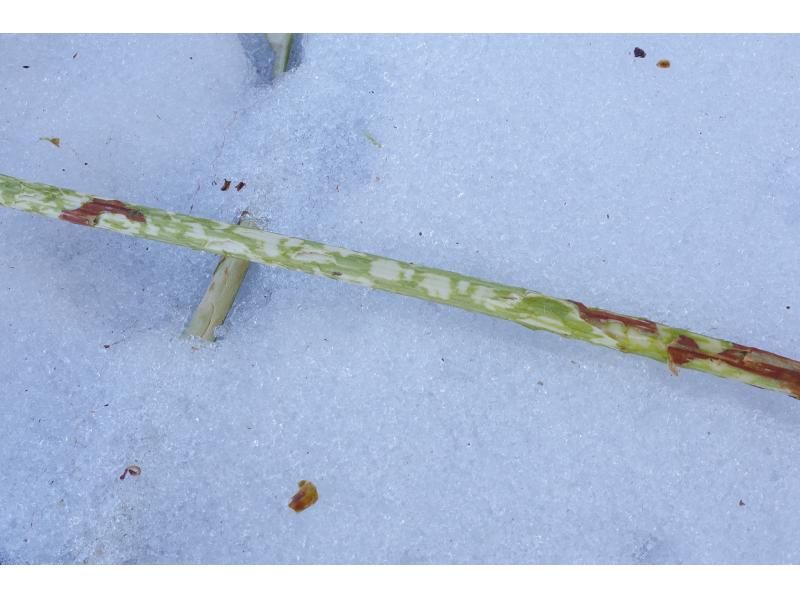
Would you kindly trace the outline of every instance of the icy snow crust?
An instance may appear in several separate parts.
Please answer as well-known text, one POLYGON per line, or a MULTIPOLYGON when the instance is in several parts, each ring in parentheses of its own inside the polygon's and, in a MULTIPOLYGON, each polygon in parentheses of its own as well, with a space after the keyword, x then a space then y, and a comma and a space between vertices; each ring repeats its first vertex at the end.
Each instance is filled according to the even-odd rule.
MULTIPOLYGON (((0 563, 797 563, 800 559, 800 475, 800 403, 786 396, 686 370, 674 378, 664 365, 466 312, 285 271, 253 266, 219 342, 200 349, 178 338, 217 261, 213 256, 0 209, 0 563), (298 515, 286 507, 301 478, 318 485, 319 502, 298 515), (141 475, 118 478, 131 463, 141 467, 141 475)), ((800 38, 792 37, 516 36, 304 36, 297 68, 270 86, 261 39, 245 36, 4 36, 0 36, 0 173, 231 222, 247 207, 273 231, 488 278, 799 357, 800 269, 798 238, 800 38), (60 137, 59 148, 39 137, 60 137)))

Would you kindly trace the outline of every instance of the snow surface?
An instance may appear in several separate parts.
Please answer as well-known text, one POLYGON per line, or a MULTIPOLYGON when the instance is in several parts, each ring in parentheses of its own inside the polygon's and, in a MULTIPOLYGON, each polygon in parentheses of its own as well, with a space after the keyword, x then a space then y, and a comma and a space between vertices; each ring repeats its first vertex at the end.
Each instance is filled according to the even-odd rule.
MULTIPOLYGON (((198 350, 178 336, 207 285, 217 257, 0 209, 0 563, 800 563, 800 403, 784 395, 685 370, 675 378, 665 365, 467 312, 285 271, 253 266, 218 343, 198 350), (286 507, 301 478, 317 484, 320 502, 298 515, 286 507), (118 479, 128 464, 140 465, 141 476, 118 479)), ((722 337, 799 358, 800 275, 797 190, 800 186, 800 37, 686 36, 303 36, 294 71, 269 84, 269 51, 259 36, 0 36, 0 173, 231 222, 247 207, 274 231, 471 274, 722 337), (220 192, 224 178, 247 187, 220 192), (59 148, 39 137, 60 137, 59 148)))

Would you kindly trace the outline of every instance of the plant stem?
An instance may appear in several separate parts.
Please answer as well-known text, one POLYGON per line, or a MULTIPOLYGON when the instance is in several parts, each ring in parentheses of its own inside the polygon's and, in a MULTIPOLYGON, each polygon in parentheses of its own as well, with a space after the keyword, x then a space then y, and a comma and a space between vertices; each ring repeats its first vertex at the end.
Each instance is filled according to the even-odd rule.
POLYGON ((274 53, 273 72, 273 78, 285 72, 288 62, 291 50, 293 39, 293 34, 289 33, 266 33, 266 37, 274 53))
MULTIPOLYGON (((223 256, 219 261, 212 275, 210 284, 183 332, 182 337, 196 337, 212 343, 216 340, 215 331, 225 320, 234 302, 251 262, 228 256, 223 256)), ((237 222, 242 226, 256 228, 255 221, 244 211, 237 222)))
MULTIPOLYGON (((213 273, 211 282, 183 332, 181 337, 197 337, 210 342, 215 341, 215 329, 224 322, 233 304, 250 265, 249 261, 224 255, 219 261, 213 273)), ((274 52, 273 79, 285 71, 291 49, 292 34, 265 34, 274 52)), ((253 219, 244 216, 248 213, 244 212, 239 219, 238 224, 255 227, 253 219)))
POLYGON ((673 372, 683 367, 741 381, 758 387, 779 391, 800 398, 800 362, 758 349, 633 317, 589 307, 580 302, 552 297, 533 291, 491 282, 451 272, 250 228, 87 195, 66 189, 0 175, 0 205, 75 223, 294 270, 422 299, 513 321, 535 330, 542 330, 666 362, 673 372))

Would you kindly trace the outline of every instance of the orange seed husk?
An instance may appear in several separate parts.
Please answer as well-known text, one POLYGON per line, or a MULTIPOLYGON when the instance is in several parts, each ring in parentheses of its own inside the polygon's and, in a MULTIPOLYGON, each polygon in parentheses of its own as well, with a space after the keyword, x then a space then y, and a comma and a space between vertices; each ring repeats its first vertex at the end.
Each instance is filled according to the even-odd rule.
POLYGON ((298 484, 299 489, 296 494, 292 497, 291 501, 288 506, 296 512, 300 512, 308 508, 318 501, 318 493, 316 487, 312 482, 305 480, 301 480, 298 484))

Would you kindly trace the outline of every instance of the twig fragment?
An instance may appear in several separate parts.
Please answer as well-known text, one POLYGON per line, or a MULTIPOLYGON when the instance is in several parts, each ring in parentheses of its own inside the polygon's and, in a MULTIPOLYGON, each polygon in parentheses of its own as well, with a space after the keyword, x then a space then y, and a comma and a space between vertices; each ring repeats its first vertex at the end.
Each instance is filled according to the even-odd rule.
POLYGON ((119 478, 120 480, 124 480, 127 475, 136 476, 141 475, 141 468, 137 465, 133 464, 127 466, 119 478))

